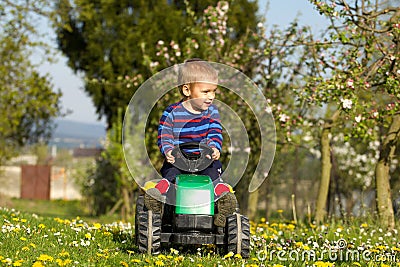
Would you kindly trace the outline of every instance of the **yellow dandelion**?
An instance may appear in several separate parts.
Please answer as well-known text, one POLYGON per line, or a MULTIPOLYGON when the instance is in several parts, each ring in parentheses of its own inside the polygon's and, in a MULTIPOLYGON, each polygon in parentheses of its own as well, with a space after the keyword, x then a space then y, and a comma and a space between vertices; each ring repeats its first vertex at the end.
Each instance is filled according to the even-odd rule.
POLYGON ((19 220, 19 218, 12 218, 12 220, 18 222, 19 220))
POLYGON ((16 261, 13 263, 13 266, 22 266, 22 264, 24 260, 21 259, 16 261))
POLYGON ((334 266, 334 264, 329 262, 318 261, 314 263, 315 266, 320 267, 330 267, 334 266))
POLYGON ((295 229, 295 225, 293 224, 289 224, 288 226, 287 224, 287 229, 290 230, 294 230, 295 229))
POLYGON ((95 229, 99 229, 103 226, 99 223, 94 223, 93 226, 95 229))
POLYGON ((22 251, 29 251, 30 249, 30 248, 26 246, 22 248, 22 251))
POLYGON ((278 209, 277 212, 279 213, 283 213, 283 210, 282 209, 278 209))
POLYGON ((134 263, 139 263, 142 261, 139 259, 132 259, 131 262, 134 263))
POLYGON ((382 251, 386 250, 387 247, 384 245, 380 245, 376 247, 378 249, 382 251))
POLYGON ((225 259, 230 258, 235 255, 234 254, 232 251, 230 252, 223 257, 225 259))
POLYGON ((58 266, 62 267, 70 265, 72 262, 72 260, 68 259, 63 260, 61 259, 56 259, 56 261, 58 265, 58 266))
POLYGON ((85 236, 86 239, 91 239, 92 237, 91 233, 86 233, 85 236))
POLYGON ((167 259, 165 255, 161 254, 157 256, 158 259, 163 260, 167 259))
POLYGON ((129 266, 128 263, 124 262, 126 261, 121 261, 120 264, 125 267, 128 267, 129 266))
POLYGON ((396 247, 392 247, 392 251, 399 252, 400 252, 400 248, 396 247))
POLYGON ((366 223, 362 223, 360 227, 363 228, 367 228, 368 226, 368 224, 366 223))
POLYGON ((164 266, 165 265, 163 261, 161 260, 157 260, 155 263, 156 266, 164 266))
POLYGON ((174 258, 174 261, 177 262, 182 262, 184 260, 184 256, 180 255, 180 256, 174 258))
POLYGON ((33 247, 31 248, 36 248, 36 245, 34 243, 30 243, 29 246, 33 247))
POLYGON ((21 219, 20 221, 23 223, 27 222, 27 219, 21 219))
POLYGON ((58 218, 54 218, 55 221, 61 224, 65 222, 64 221, 63 219, 56 217, 58 218))
POLYGON ((44 264, 40 261, 37 261, 33 263, 32 267, 45 267, 45 265, 42 265, 44 264))
POLYGON ((22 241, 26 241, 28 239, 24 237, 20 237, 21 242, 22 241))
POLYGON ((69 253, 64 250, 58 254, 60 257, 66 257, 70 255, 69 253))
POLYGON ((39 261, 45 262, 47 261, 51 262, 53 261, 53 257, 50 256, 45 254, 41 254, 37 259, 39 261))
POLYGON ((2 260, 2 262, 8 264, 6 265, 11 265, 12 264, 12 260, 10 258, 6 258, 2 260))
POLYGON ((353 262, 353 266, 354 265, 361 267, 362 265, 361 264, 357 262, 353 262))
POLYGON ((240 254, 236 254, 235 253, 234 258, 238 259, 242 259, 242 256, 240 254))
POLYGON ((264 217, 260 219, 261 224, 262 223, 265 223, 266 221, 266 217, 265 219, 264 217))

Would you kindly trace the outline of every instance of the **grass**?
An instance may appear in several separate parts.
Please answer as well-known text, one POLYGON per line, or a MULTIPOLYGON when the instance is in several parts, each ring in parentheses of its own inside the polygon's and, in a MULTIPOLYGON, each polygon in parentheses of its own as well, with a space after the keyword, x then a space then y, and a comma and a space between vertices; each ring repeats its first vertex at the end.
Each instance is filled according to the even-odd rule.
POLYGON ((57 217, 62 218, 67 218, 69 219, 79 217, 88 222, 111 223, 118 220, 119 218, 118 214, 114 215, 106 215, 99 217, 95 217, 91 215, 89 210, 84 205, 82 201, 76 200, 32 200, 16 198, 5 198, 3 195, 3 201, 0 201, 0 206, 11 208, 20 211, 38 215, 42 217, 49 217, 53 218, 57 217))
POLYGON ((230 266, 318 266, 400 266, 400 242, 398 230, 384 231, 370 219, 359 219, 348 222, 333 220, 321 226, 304 223, 295 224, 282 218, 278 220, 269 222, 262 219, 251 226, 251 258, 243 259, 238 255, 218 255, 212 246, 202 246, 188 252, 178 248, 165 248, 161 254, 152 256, 138 253, 133 243, 134 230, 131 224, 119 222, 109 223, 96 221, 90 217, 90 221, 74 215, 80 212, 80 206, 75 203, 65 203, 61 202, 28 204, 16 201, 13 208, 31 208, 34 213, 11 208, 0 208, 0 266, 7 266, 159 266, 211 266, 215 267, 230 266), (50 211, 50 206, 54 204, 54 210, 50 211), (40 210, 46 206, 48 210, 40 210))

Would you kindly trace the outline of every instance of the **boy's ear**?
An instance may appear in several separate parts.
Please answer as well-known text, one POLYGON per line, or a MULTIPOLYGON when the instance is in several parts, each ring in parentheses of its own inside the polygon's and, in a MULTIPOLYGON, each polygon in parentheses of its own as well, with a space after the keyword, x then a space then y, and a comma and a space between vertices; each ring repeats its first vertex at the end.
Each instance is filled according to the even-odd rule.
POLYGON ((183 93, 185 97, 189 97, 191 92, 190 93, 190 89, 189 85, 186 84, 182 86, 182 93, 183 93))

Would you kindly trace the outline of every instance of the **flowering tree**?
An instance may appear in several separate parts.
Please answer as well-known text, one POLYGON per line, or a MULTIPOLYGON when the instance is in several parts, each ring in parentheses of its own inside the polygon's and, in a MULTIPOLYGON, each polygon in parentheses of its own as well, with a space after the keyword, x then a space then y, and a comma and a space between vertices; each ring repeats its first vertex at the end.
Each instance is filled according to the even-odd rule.
POLYGON ((309 79, 306 86, 298 92, 299 96, 310 104, 319 105, 329 104, 332 109, 333 114, 330 120, 324 123, 322 134, 322 156, 325 161, 321 186, 316 212, 316 221, 322 221, 329 180, 330 167, 329 134, 333 127, 342 128, 348 137, 353 137, 363 139, 372 139, 381 132, 382 143, 378 160, 375 169, 377 196, 377 207, 380 218, 385 225, 391 229, 394 225, 394 220, 391 199, 389 179, 389 168, 399 139, 400 123, 399 105, 400 91, 399 79, 400 75, 399 63, 400 9, 377 1, 373 5, 371 1, 359 0, 349 3, 345 0, 329 1, 313 1, 312 2, 320 13, 328 17, 331 22, 328 35, 324 40, 307 44, 313 46, 321 64, 317 74, 309 79))
MULTIPOLYGON (((313 69, 298 63, 310 56, 310 50, 306 47, 299 47, 295 45, 308 37, 308 27, 299 27, 295 21, 286 30, 280 30, 275 26, 267 33, 261 20, 258 24, 258 29, 249 32, 239 40, 233 40, 229 38, 233 33, 229 25, 229 6, 227 2, 221 1, 215 7, 211 6, 206 9, 202 17, 193 19, 201 22, 194 30, 195 35, 181 46, 175 40, 159 40, 157 44, 157 51, 155 55, 147 54, 148 65, 153 73, 191 57, 201 57, 208 60, 227 64, 241 70, 253 79, 266 96, 269 106, 264 108, 266 113, 273 113, 277 119, 279 144, 284 145, 288 142, 301 142, 298 136, 290 134, 295 131, 294 124, 301 122, 302 106, 295 102, 296 97, 291 88, 300 86, 302 80, 305 76, 312 75, 313 69), (293 114, 299 119, 290 120, 293 114)), ((249 136, 251 150, 249 163, 243 178, 237 188, 237 193, 242 207, 257 207, 257 193, 251 194, 249 200, 247 191, 249 180, 257 165, 259 155, 260 139, 260 133, 254 125, 258 123, 249 107, 232 92, 225 90, 218 95, 218 99, 230 105, 244 120, 249 136), (247 206, 248 201, 253 203, 247 206)), ((156 111, 156 120, 151 121, 148 125, 150 140, 156 137, 156 130, 160 111, 156 111)), ((173 96, 176 101, 181 97, 176 94, 167 96, 158 104, 161 109, 166 106, 173 96)), ((158 148, 154 147, 151 151, 155 153, 150 157, 157 160, 158 148)), ((223 155, 229 155, 228 147, 224 147, 223 155)), ((187 13, 191 13, 190 7, 187 13)), ((309 129, 312 124, 308 124, 309 129)))
POLYGON ((51 15, 50 8, 48 1, 37 1, 33 2, 21 1, 7 1, 0 2, 0 73, 1 77, 0 82, 0 164, 17 153, 19 148, 25 145, 49 140, 53 126, 52 119, 60 114, 59 100, 62 94, 54 89, 48 76, 40 74, 38 70, 38 65, 30 59, 35 50, 44 54, 43 59, 49 61, 51 55, 49 47, 44 41, 43 35, 38 31, 34 25, 51 15))

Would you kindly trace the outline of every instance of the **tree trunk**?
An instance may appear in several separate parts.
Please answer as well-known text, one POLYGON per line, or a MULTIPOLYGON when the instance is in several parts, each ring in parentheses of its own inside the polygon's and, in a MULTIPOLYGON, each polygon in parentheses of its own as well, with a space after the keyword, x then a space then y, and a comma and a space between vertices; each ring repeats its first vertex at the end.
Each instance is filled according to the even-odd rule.
POLYGON ((329 137, 330 131, 330 127, 324 127, 322 131, 321 140, 321 180, 317 200, 315 214, 315 220, 317 224, 322 222, 326 213, 326 203, 328 195, 330 181, 331 167, 331 163, 330 142, 329 137))
POLYGON ((392 205, 390 183, 390 177, 389 173, 390 165, 391 158, 394 156, 397 142, 398 142, 400 134, 400 114, 396 114, 394 117, 388 132, 383 142, 380 152, 380 157, 375 170, 376 182, 377 200, 377 208, 381 224, 389 229, 393 229, 395 225, 394 214, 392 205))
POLYGON ((122 189, 123 204, 123 209, 125 212, 125 216, 122 217, 126 220, 132 215, 130 199, 129 194, 129 190, 125 185, 122 189))
POLYGON ((326 204, 329 190, 331 171, 332 167, 331 158, 331 151, 329 134, 333 125, 336 121, 340 113, 337 109, 329 121, 325 122, 322 130, 321 137, 321 180, 317 200, 315 212, 315 220, 317 224, 322 223, 326 213, 326 204))
POLYGON ((252 221, 254 221, 257 215, 258 205, 259 190, 257 190, 249 194, 248 201, 248 218, 252 221))

